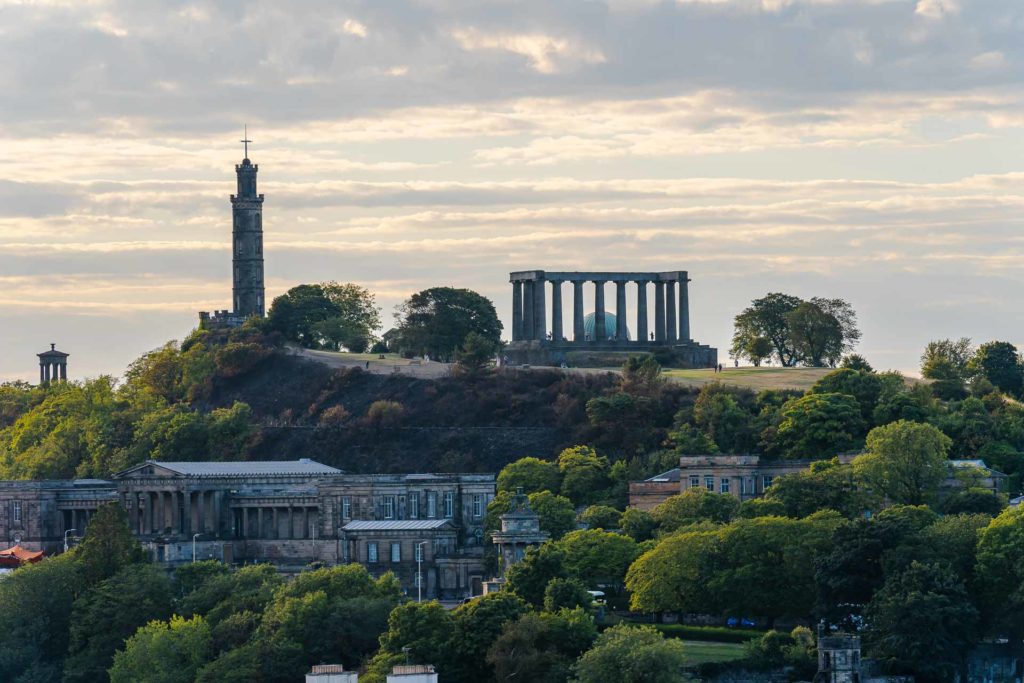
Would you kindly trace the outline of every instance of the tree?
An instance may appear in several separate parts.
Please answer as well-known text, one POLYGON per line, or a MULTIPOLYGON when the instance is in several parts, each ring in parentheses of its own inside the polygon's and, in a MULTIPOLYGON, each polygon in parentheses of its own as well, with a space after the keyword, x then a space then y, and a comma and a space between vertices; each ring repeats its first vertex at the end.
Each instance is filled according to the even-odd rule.
POLYGON ((948 567, 938 564, 925 564, 914 561, 906 571, 889 577, 868 605, 866 612, 868 627, 865 637, 866 652, 896 673, 912 673, 916 679, 926 683, 952 680, 960 670, 977 637, 978 611, 972 604, 963 583, 948 567))
POLYGON ((437 287, 415 293, 396 310, 399 344, 403 350, 419 355, 428 354, 432 357, 448 361, 464 343, 471 332, 475 332, 483 339, 497 346, 500 341, 502 325, 490 300, 471 290, 446 287, 437 287))
POLYGON ((573 609, 577 607, 590 608, 592 604, 593 598, 582 581, 575 578, 555 578, 550 581, 545 589, 543 607, 546 612, 556 612, 562 608, 573 609))
POLYGON ((20 567, 0 581, 0 680, 21 682, 38 681, 59 681, 68 644, 70 619, 73 603, 82 583, 73 552, 45 559, 41 562, 20 567))
POLYGON ((931 387, 937 396, 949 398, 958 397, 962 394, 964 385, 970 374, 968 364, 974 353, 970 339, 965 337, 958 340, 948 339, 929 342, 921 356, 921 374, 926 379, 936 380, 931 387))
POLYGON ((572 666, 579 655, 590 646, 597 634, 593 619, 582 610, 563 610, 557 613, 525 614, 517 620, 506 625, 487 653, 487 662, 494 668, 495 680, 512 682, 527 681, 541 683, 564 683, 571 673, 572 666))
POLYGON ((782 504, 786 517, 803 518, 823 509, 831 509, 841 513, 844 517, 855 518, 871 507, 870 497, 859 486, 852 467, 840 464, 837 458, 830 461, 819 461, 812 463, 809 469, 776 478, 765 493, 764 502, 782 504))
POLYGON ((861 354, 851 354, 844 356, 839 367, 853 370, 871 373, 875 371, 867 360, 861 354))
POLYGON ((562 451, 557 460, 562 477, 561 494, 577 505, 586 505, 600 502, 606 493, 610 483, 609 476, 610 465, 606 457, 598 455, 594 449, 587 446, 577 446, 562 451))
POLYGON ((479 681, 495 680, 493 666, 486 657, 488 651, 501 634, 506 624, 515 621, 528 611, 527 605, 517 596, 505 591, 484 595, 453 610, 455 626, 448 648, 453 658, 446 669, 446 680, 455 683, 475 683, 479 681))
POLYGON ((716 597, 706 590, 707 583, 711 578, 708 564, 705 560, 711 555, 718 541, 714 531, 701 530, 677 533, 663 538, 653 549, 641 555, 630 567, 626 576, 626 587, 630 594, 630 610, 652 612, 667 611, 713 613, 720 611, 715 602, 716 597))
POLYGON ((702 488, 690 488, 680 494, 669 497, 650 512, 662 533, 670 533, 680 528, 699 521, 708 521, 720 523, 728 522, 735 516, 740 504, 737 498, 728 494, 717 494, 702 488))
POLYGON ((948 471, 947 455, 952 441, 935 427, 926 424, 898 421, 872 430, 868 435, 866 445, 867 453, 855 459, 853 464, 856 474, 876 492, 887 497, 891 502, 918 505, 932 501, 948 471))
POLYGON ((125 649, 115 654, 113 664, 109 672, 111 683, 192 683, 202 665, 206 663, 210 655, 210 629, 203 618, 198 616, 188 619, 175 615, 168 622, 154 621, 141 628, 125 642, 125 649))
POLYGON ((800 358, 793 341, 791 331, 786 316, 803 302, 797 297, 780 293, 769 293, 763 298, 754 300, 749 307, 736 316, 734 323, 735 328, 730 354, 735 357, 747 357, 745 351, 758 338, 763 338, 769 341, 779 362, 786 367, 796 365, 800 358))
POLYGON ((621 525, 621 518, 623 513, 609 506, 603 505, 594 505, 585 509, 580 516, 580 521, 587 525, 591 529, 601 529, 612 530, 619 529, 621 525))
POLYGON ((165 619, 171 615, 172 588, 166 573, 150 565, 134 564, 127 566, 111 577, 102 581, 90 589, 74 603, 70 623, 70 641, 68 657, 64 666, 64 681, 88 683, 108 680, 107 670, 111 665, 115 653, 136 630, 153 620, 165 619))
POLYGON ((388 628, 380 637, 380 649, 370 662, 368 668, 371 679, 383 681, 386 674, 390 673, 393 664, 405 662, 405 651, 412 661, 432 663, 443 671, 450 658, 447 649, 454 631, 454 621, 451 613, 435 601, 418 603, 414 602, 403 603, 394 608, 388 617, 388 628))
POLYGON ((568 578, 565 562, 565 554, 553 543, 549 542, 537 547, 528 548, 522 560, 507 569, 506 576, 507 580, 506 587, 509 592, 516 595, 535 607, 540 607, 544 604, 545 591, 552 580, 560 578, 568 578))
POLYGON ((869 423, 872 419, 877 404, 882 391, 883 381, 881 377, 873 372, 854 370, 847 368, 840 368, 826 375, 817 381, 810 389, 808 393, 817 394, 835 393, 849 395, 856 399, 860 407, 865 423, 869 423))
POLYGON ((786 315, 786 322, 789 327, 794 349, 804 364, 815 367, 834 366, 838 363, 844 352, 851 350, 860 338, 860 333, 856 326, 856 316, 850 304, 841 299, 831 299, 815 297, 808 301, 800 304, 786 315))
POLYGON ((753 409, 755 404, 753 392, 726 386, 718 382, 714 382, 702 387, 693 406, 693 423, 714 441, 718 450, 724 453, 748 453, 756 446, 753 409))
POLYGON ((76 559, 79 565, 85 585, 90 586, 117 573, 120 569, 131 564, 143 562, 146 556, 139 543, 135 539, 130 530, 126 511, 115 503, 109 503, 99 507, 90 520, 83 540, 76 553, 76 559))
POLYGON ((221 573, 210 572, 205 580, 182 598, 178 606, 179 612, 186 617, 196 614, 204 616, 211 627, 215 627, 222 621, 234 614, 246 611, 261 614, 276 590, 282 583, 282 577, 271 564, 246 565, 238 570, 221 573))
POLYGON ((987 631, 996 636, 1019 640, 1024 636, 1024 508, 1007 508, 979 534, 975 575, 976 592, 979 596, 986 620, 987 631))
POLYGON ((765 360, 771 357, 773 350, 772 342, 767 338, 759 336, 748 336, 743 339, 739 348, 733 348, 732 351, 736 358, 745 358, 749 360, 754 367, 760 367, 765 360))
POLYGON ((528 494, 545 490, 555 492, 560 491, 561 481, 561 474, 558 464, 533 457, 525 457, 506 465, 499 473, 497 477, 497 491, 515 492, 519 487, 528 494))
POLYGON ((622 364, 621 387, 622 392, 637 396, 652 397, 659 395, 665 381, 661 366, 652 355, 631 356, 622 364))
POLYGON ((693 680, 682 671, 687 662, 683 643, 674 639, 666 639, 652 626, 615 625, 598 635, 593 648, 581 655, 575 667, 577 683, 605 683, 612 681, 623 683, 676 683, 693 680))
POLYGON ((785 458, 809 458, 814 459, 829 458, 841 452, 855 448, 859 443, 865 426, 860 407, 854 398, 844 394, 825 393, 811 394, 787 402, 781 412, 781 420, 771 447, 785 458))
POLYGON ((326 282, 318 284, 305 284, 294 287, 284 294, 274 299, 268 314, 268 325, 270 329, 278 331, 288 339, 310 348, 347 348, 352 351, 362 352, 368 346, 374 331, 380 327, 380 308, 376 306, 373 294, 361 286, 347 283, 326 282))
POLYGON ((569 499, 552 493, 547 490, 528 495, 529 505, 539 516, 541 529, 548 532, 552 539, 558 539, 576 527, 576 515, 574 506, 569 499))
POLYGON ((602 584, 619 584, 623 579, 627 570, 638 555, 637 543, 627 536, 597 529, 573 530, 555 544, 564 555, 563 565, 570 576, 579 579, 586 585, 595 586, 602 584))
POLYGON ((457 371, 463 376, 470 378, 479 377, 489 371, 491 363, 500 345, 472 330, 465 338, 461 348, 456 351, 457 371))
POLYGON ((969 372, 985 378, 1001 390, 1013 396, 1019 396, 1024 388, 1024 370, 1021 365, 1021 360, 1015 346, 1008 342, 993 341, 981 345, 968 363, 967 367, 969 372))
POLYGON ((655 531, 657 528, 657 523, 651 514, 647 511, 634 508, 629 508, 622 513, 620 524, 623 533, 632 538, 639 543, 653 538, 655 531))

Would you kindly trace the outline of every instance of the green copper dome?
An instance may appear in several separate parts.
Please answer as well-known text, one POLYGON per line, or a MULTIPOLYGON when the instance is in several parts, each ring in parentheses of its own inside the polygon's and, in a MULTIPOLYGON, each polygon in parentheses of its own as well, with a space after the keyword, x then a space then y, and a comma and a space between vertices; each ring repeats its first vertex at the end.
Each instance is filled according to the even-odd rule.
MULTIPOLYGON (((606 329, 605 339, 613 339, 616 335, 616 317, 613 313, 605 312, 605 331, 606 329)), ((586 338, 592 340, 594 339, 595 317, 595 313, 588 313, 584 319, 584 331, 586 338)), ((631 336, 627 327, 626 336, 626 340, 630 340, 631 336)))

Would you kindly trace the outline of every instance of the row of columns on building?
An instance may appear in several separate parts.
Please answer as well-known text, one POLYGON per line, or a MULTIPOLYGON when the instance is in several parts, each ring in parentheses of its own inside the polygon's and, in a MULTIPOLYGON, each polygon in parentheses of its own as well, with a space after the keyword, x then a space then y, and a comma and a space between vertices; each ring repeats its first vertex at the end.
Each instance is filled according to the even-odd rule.
POLYGON ((44 361, 40 360, 40 376, 39 381, 41 385, 53 381, 67 381, 67 361, 44 361))
POLYGON ((303 539, 316 538, 315 530, 319 523, 317 506, 246 506, 234 509, 237 537, 253 539, 303 539), (281 533, 280 521, 284 521, 285 533, 281 533), (301 521, 300 530, 296 531, 295 521, 301 521))
POLYGON ((74 530, 76 536, 83 536, 90 520, 95 511, 92 509, 81 509, 74 508, 64 510, 64 527, 63 531, 74 530))
POLYGON ((127 494, 126 507, 130 514, 132 526, 139 534, 162 533, 177 533, 189 535, 197 533, 218 533, 221 526, 221 512, 223 492, 214 490, 197 491, 159 490, 127 494), (134 494, 136 504, 131 505, 134 494))
MULTIPOLYGON (((649 342, 648 336, 658 342, 690 341, 688 294, 688 280, 684 274, 677 280, 654 280, 655 296, 654 330, 649 330, 647 285, 651 280, 634 280, 637 287, 637 310, 636 342, 649 342)), ((563 334, 562 287, 564 280, 513 280, 513 341, 548 339, 545 282, 551 282, 552 288, 551 340, 562 341, 556 337, 563 334)), ((573 342, 606 341, 606 331, 604 285, 608 281, 592 280, 595 286, 594 309, 594 339, 587 339, 584 330, 584 317, 583 287, 588 280, 570 280, 573 286, 573 342)), ((626 289, 627 281, 616 280, 616 324, 615 341, 627 341, 627 304, 626 289)))

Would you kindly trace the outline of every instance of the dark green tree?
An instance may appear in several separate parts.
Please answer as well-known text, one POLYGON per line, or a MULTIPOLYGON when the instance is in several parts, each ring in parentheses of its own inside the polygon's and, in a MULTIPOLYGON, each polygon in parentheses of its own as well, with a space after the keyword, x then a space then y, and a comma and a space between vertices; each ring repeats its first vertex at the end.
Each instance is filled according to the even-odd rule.
POLYGON ((527 494, 548 490, 554 492, 560 491, 561 481, 561 474, 557 463, 552 462, 533 457, 525 457, 506 465, 499 473, 497 479, 497 490, 515 493, 519 487, 527 494))
POLYGON ((500 345, 473 330, 465 338, 461 347, 456 352, 456 371, 461 376, 473 379, 478 378, 488 373, 492 367, 492 363, 500 345))
POLYGON ((861 336, 856 326, 856 316, 850 304, 841 299, 833 299, 814 297, 809 301, 803 302, 785 316, 795 352, 804 364, 815 367, 834 366, 838 363, 844 352, 851 350, 861 336))
POLYGON ((781 412, 781 420, 771 446, 772 450, 785 458, 800 458, 821 459, 830 458, 841 452, 857 448, 866 429, 860 406, 852 396, 835 393, 811 394, 787 402, 781 412))
POLYGON ((164 572, 150 565, 133 563, 89 589, 74 603, 70 623, 70 642, 68 655, 64 667, 64 682, 89 683, 108 680, 107 670, 111 665, 116 650, 123 647, 124 641, 152 620, 162 620, 170 617, 172 606, 172 590, 170 581, 164 572))
POLYGON ((447 668, 446 679, 455 683, 475 683, 479 681, 495 680, 493 666, 487 659, 487 652, 501 634, 506 624, 515 621, 529 610, 525 602, 510 592, 503 591, 483 596, 453 610, 454 628, 448 647, 452 659, 447 668))
POLYGON ((654 627, 618 625, 605 630, 596 640, 593 648, 583 654, 575 666, 577 683, 605 683, 612 681, 623 683, 678 683, 692 679, 685 675, 683 668, 687 662, 684 643, 674 639, 665 639, 654 627))
POLYGON ((872 599, 866 610, 868 628, 864 638, 867 653, 895 673, 912 673, 916 679, 925 683, 949 681, 961 671, 967 655, 978 637, 978 612, 972 603, 962 582, 948 567, 940 564, 925 564, 914 561, 904 572, 889 577, 872 599))
POLYGON ((399 345, 403 350, 417 355, 428 354, 433 358, 450 361, 472 331, 477 333, 480 337, 496 346, 500 341, 502 325, 490 300, 471 290, 446 287, 437 287, 415 293, 396 310, 399 345))
POLYGON ((790 327, 785 316, 801 304, 802 300, 797 297, 780 293, 769 293, 763 298, 754 300, 749 307, 736 316, 734 323, 735 328, 730 354, 735 357, 746 357, 745 350, 758 338, 765 338, 771 343, 775 356, 783 366, 793 366, 799 362, 800 357, 795 347, 790 327))
POLYGON ((358 285, 327 282, 318 284, 305 284, 294 287, 274 300, 268 313, 268 327, 279 332, 288 339, 310 348, 347 348, 352 351, 362 352, 367 348, 375 330, 380 327, 380 309, 376 305, 374 297, 368 290, 358 285))
POLYGON ((729 494, 717 494, 702 488, 691 488, 678 495, 671 496, 652 510, 651 515, 662 533, 669 533, 696 522, 705 521, 724 523, 734 519, 739 507, 739 499, 729 494))
POLYGON ((162 683, 193 683, 200 669, 212 655, 210 629, 202 617, 197 616, 187 620, 175 615, 168 622, 154 621, 139 629, 125 644, 124 649, 117 652, 109 672, 111 683, 137 683, 141 681, 152 681, 162 683))
POLYGON ((535 607, 543 606, 546 587, 555 578, 568 578, 568 573, 565 567, 565 554, 553 543, 545 543, 538 547, 528 548, 523 559, 507 569, 507 590, 516 595, 535 607))
POLYGON ((591 529, 596 529, 615 530, 620 528, 621 524, 621 518, 623 513, 609 506, 603 505, 594 505, 585 509, 580 516, 580 521, 587 525, 591 529))
POLYGON ((113 575, 126 566, 143 562, 145 558, 144 551, 129 529, 126 511, 115 503, 109 503, 99 507, 90 520, 83 540, 76 552, 76 560, 79 565, 84 585, 91 586, 113 575))
POLYGON ((982 344, 968 363, 968 370, 977 376, 984 377, 995 386, 1007 393, 1014 396, 1019 396, 1024 388, 1024 370, 1022 366, 1020 357, 1015 346, 1008 342, 993 341, 982 344))
POLYGON ((525 614, 515 621, 508 623, 488 651, 486 660, 494 669, 495 676, 493 680, 510 682, 529 681, 539 683, 565 683, 571 674, 572 666, 579 655, 589 647, 598 634, 592 618, 582 610, 563 610, 557 613, 525 614))
POLYGON ((543 606, 546 612, 556 612, 563 608, 572 609, 577 607, 590 608, 593 600, 584 583, 578 579, 572 578, 565 579, 561 578, 555 578, 550 581, 545 589, 543 606))
POLYGON ((910 505, 919 505, 933 501, 940 485, 947 475, 949 466, 947 456, 951 442, 938 428, 926 424, 898 421, 872 430, 867 437, 865 454, 855 459, 853 463, 855 474, 875 492, 884 496, 892 502, 910 505))

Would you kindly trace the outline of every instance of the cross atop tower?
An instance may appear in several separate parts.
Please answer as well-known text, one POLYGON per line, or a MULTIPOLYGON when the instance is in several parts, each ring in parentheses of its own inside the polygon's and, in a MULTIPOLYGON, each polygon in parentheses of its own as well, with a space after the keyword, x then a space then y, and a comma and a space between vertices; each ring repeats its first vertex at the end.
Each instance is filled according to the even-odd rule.
POLYGON ((247 132, 247 124, 244 129, 243 139, 239 141, 244 144, 244 157, 248 159, 248 144, 252 142, 252 140, 248 139, 247 132))

